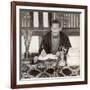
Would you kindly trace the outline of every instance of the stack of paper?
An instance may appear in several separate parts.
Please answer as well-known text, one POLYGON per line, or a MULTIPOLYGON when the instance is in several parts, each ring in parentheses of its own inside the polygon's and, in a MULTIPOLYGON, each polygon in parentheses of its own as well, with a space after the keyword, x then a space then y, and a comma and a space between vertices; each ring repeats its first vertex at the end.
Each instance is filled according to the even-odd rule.
POLYGON ((51 54, 47 54, 47 55, 43 57, 43 56, 40 55, 38 58, 40 60, 46 60, 51 59, 55 59, 59 58, 55 55, 51 54))

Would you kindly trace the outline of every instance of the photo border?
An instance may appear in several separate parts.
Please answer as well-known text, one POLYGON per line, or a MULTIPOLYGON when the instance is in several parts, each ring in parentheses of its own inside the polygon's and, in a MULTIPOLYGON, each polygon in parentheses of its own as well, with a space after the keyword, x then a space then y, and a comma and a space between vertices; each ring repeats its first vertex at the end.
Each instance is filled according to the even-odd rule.
POLYGON ((55 86, 60 86, 71 85, 75 85, 86 84, 88 83, 87 76, 88 78, 87 74, 88 73, 87 71, 87 66, 88 68, 87 63, 87 18, 88 20, 87 15, 88 10, 87 12, 87 6, 79 5, 60 4, 44 3, 40 3, 26 2, 12 1, 11 4, 11 49, 10 47, 11 53, 11 87, 12 89, 17 88, 25 88, 36 87, 40 87, 55 86), (84 76, 84 81, 67 82, 54 83, 50 83, 36 84, 29 84, 17 85, 16 80, 17 75, 16 72, 16 67, 17 69, 16 64, 17 64, 16 59, 17 53, 16 55, 17 50, 16 52, 17 49, 16 44, 17 41, 16 36, 17 31, 16 30, 16 6, 31 6, 44 7, 63 8, 72 8, 79 9, 83 9, 85 10, 84 14, 85 12, 84 16, 85 14, 84 18, 85 16, 84 21, 85 21, 84 24, 85 25, 84 30, 84 37, 85 35, 84 42, 84 51, 85 51, 84 53, 85 57, 84 55, 85 62, 84 67, 85 65, 84 69, 85 73, 84 71, 85 75, 84 76))

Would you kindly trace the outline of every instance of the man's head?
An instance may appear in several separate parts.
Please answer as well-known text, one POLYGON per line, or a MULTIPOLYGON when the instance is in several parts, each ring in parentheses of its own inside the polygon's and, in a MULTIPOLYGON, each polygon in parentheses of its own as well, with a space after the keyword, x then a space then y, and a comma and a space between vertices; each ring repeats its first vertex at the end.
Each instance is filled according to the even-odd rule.
POLYGON ((52 33, 54 36, 58 35, 61 30, 61 23, 57 20, 53 20, 51 25, 51 29, 52 33))

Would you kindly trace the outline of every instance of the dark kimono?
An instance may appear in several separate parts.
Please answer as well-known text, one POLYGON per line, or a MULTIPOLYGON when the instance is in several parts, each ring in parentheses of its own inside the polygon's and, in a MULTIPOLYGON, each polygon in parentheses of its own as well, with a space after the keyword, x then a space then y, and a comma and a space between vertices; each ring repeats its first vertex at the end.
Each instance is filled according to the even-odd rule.
MULTIPOLYGON (((52 32, 50 32, 46 34, 43 38, 40 46, 39 53, 40 54, 43 49, 44 49, 47 54, 50 53, 52 53, 52 44, 51 46, 52 42, 52 37, 51 39, 52 32)), ((60 32, 59 34, 60 34, 59 38, 60 36, 58 49, 57 51, 61 51, 61 47, 65 47, 63 48, 67 49, 66 55, 68 51, 71 46, 71 45, 70 41, 68 37, 64 32, 60 32)))

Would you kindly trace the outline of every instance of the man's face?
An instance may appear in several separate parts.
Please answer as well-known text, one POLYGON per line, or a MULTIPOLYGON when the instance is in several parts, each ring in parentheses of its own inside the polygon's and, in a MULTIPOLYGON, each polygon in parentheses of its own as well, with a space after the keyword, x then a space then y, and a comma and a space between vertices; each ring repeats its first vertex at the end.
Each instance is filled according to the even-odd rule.
POLYGON ((53 23, 51 28, 52 34, 56 36, 57 35, 59 34, 60 28, 59 23, 53 23))

